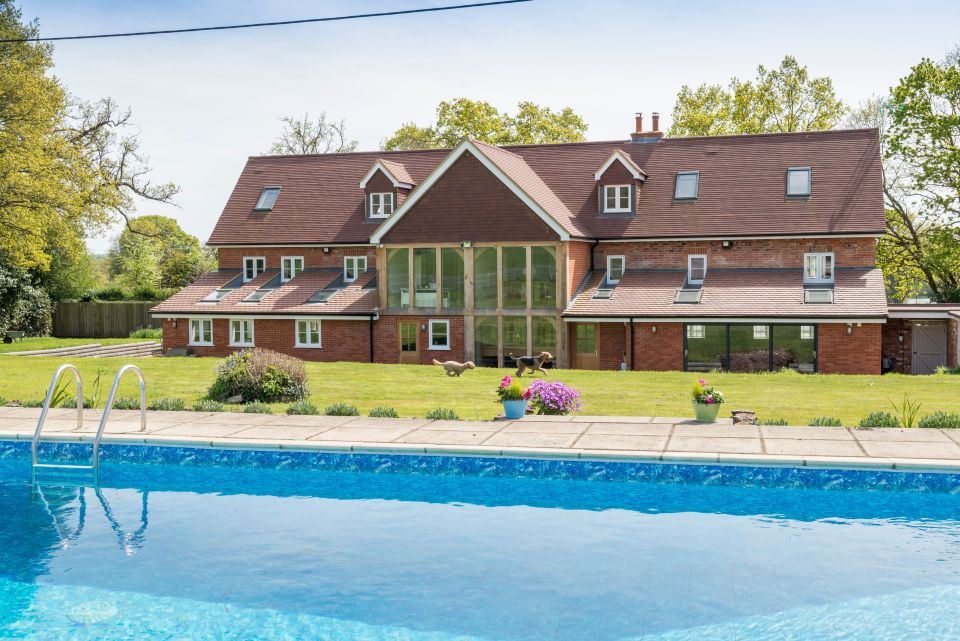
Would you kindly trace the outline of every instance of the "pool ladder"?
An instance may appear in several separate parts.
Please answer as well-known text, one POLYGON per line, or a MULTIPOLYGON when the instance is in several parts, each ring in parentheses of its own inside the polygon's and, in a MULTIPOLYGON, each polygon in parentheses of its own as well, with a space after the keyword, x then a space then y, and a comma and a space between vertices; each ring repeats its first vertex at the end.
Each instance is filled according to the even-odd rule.
POLYGON ((128 364, 120 368, 116 375, 93 442, 91 463, 87 465, 44 463, 38 463, 38 448, 43 427, 57 386, 62 375, 69 370, 73 375, 76 383, 77 419, 77 431, 83 427, 83 392, 82 377, 78 369, 69 363, 59 367, 52 377, 44 403, 32 441, 31 454, 34 481, 41 470, 69 471, 90 471, 98 479, 99 467, 99 448, 103 433, 123 374, 128 371, 133 371, 139 379, 141 431, 146 431, 146 422, 145 381, 141 370, 136 365, 128 364))

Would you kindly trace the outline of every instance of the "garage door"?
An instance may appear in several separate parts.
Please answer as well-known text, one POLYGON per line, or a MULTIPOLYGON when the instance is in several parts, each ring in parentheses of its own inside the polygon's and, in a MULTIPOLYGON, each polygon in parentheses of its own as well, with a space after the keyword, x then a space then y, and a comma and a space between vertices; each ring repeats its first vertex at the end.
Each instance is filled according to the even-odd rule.
POLYGON ((912 374, 931 374, 946 363, 946 323, 914 323, 913 328, 913 349, 912 374))

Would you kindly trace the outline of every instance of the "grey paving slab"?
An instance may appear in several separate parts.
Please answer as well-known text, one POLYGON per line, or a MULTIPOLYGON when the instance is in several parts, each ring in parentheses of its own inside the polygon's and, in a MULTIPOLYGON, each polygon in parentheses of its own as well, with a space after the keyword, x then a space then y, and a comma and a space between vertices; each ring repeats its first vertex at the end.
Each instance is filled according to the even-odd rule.
POLYGON ((393 441, 399 443, 413 443, 429 445, 480 445, 491 436, 493 432, 483 431, 454 431, 432 430, 415 430, 393 441))
POLYGON ((246 426, 239 424, 190 423, 184 423, 163 429, 150 432, 160 437, 169 436, 200 437, 223 437, 231 435, 243 430, 246 426))
POLYGON ((905 441, 896 442, 868 441, 861 441, 861 445, 868 455, 873 457, 894 458, 904 458, 953 459, 960 460, 960 445, 952 443, 905 441))
POLYGON ((493 432, 499 430, 510 423, 506 421, 462 421, 434 420, 418 429, 430 431, 432 430, 443 431, 480 431, 493 432))
MULTIPOLYGON (((235 412, 217 412, 199 416, 190 422, 194 424, 247 425, 256 425, 268 423, 277 416, 270 414, 262 414, 235 412)), ((151 416, 148 413, 148 422, 151 416)))
POLYGON ((908 429, 894 428, 875 428, 871 429, 858 429, 852 430, 853 437, 862 442, 871 441, 896 442, 904 441, 919 442, 929 442, 952 443, 951 439, 942 431, 938 429, 930 429, 912 428, 908 429))
POLYGON ((500 432, 526 433, 578 434, 582 433, 587 429, 588 425, 583 423, 572 423, 532 421, 528 419, 507 422, 501 429, 500 432))
POLYGON ((542 415, 530 414, 521 419, 525 421, 528 420, 544 422, 569 422, 576 421, 579 417, 572 415, 559 416, 549 415, 542 415))
POLYGON ((584 434, 575 443, 574 447, 593 450, 625 450, 662 451, 665 447, 669 437, 667 433, 660 435, 635 435, 613 434, 584 434))
POLYGON ((946 435, 952 440, 960 445, 960 429, 952 428, 954 429, 945 429, 941 431, 946 435))
POLYGON ((413 430, 406 427, 373 427, 367 428, 346 426, 333 428, 322 433, 317 438, 323 440, 345 442, 353 441, 362 442, 388 443, 413 430))
POLYGON ((663 423, 684 424, 705 426, 714 425, 732 425, 732 418, 718 418, 716 422, 712 423, 702 423, 697 421, 689 416, 684 417, 653 417, 651 422, 663 423))
POLYGON ((28 427, 32 428, 36 428, 36 419, 24 417, 19 417, 0 416, 0 429, 19 429, 28 427))
POLYGON ((801 439, 769 438, 764 440, 764 444, 767 454, 776 455, 825 456, 833 456, 856 457, 865 455, 856 442, 851 440, 801 439))
POLYGON ((741 437, 731 437, 727 438, 719 437, 685 436, 679 436, 673 435, 667 445, 667 451, 678 452, 757 454, 762 453, 762 447, 759 438, 741 437))
POLYGON ((590 423, 585 434, 629 435, 635 435, 639 436, 646 435, 655 436, 668 435, 672 432, 673 424, 653 423, 611 423, 599 422, 597 423, 590 423))
POLYGON ((787 439, 822 440, 837 440, 854 441, 854 437, 847 428, 816 427, 772 426, 760 426, 760 433, 764 438, 787 439))
POLYGON ((271 419, 261 424, 263 425, 306 426, 315 426, 325 428, 343 426, 357 419, 357 417, 343 417, 327 416, 305 415, 284 415, 271 416, 271 419))
POLYGON ((414 429, 426 426, 430 423, 430 419, 410 419, 404 418, 392 419, 388 419, 364 417, 358 417, 349 422, 349 427, 354 428, 397 429, 402 428, 408 431, 414 429))
POLYGON ((483 445, 491 446, 522 447, 551 448, 563 448, 570 447, 576 439, 578 434, 549 433, 533 432, 519 432, 503 430, 494 434, 490 438, 483 442, 483 445))
MULTIPOLYGON (((140 432, 141 424, 139 420, 135 421, 120 421, 108 420, 104 430, 105 433, 130 433, 135 432, 147 434, 180 425, 184 423, 148 421, 146 432, 140 432)), ((90 421, 85 423, 81 429, 72 431, 77 432, 95 434, 99 427, 99 422, 90 421)), ((46 431, 46 425, 43 430, 46 431)))
POLYGON ((243 429, 229 435, 233 438, 281 441, 292 440, 305 440, 311 437, 317 436, 333 428, 332 426, 315 425, 311 426, 281 425, 257 425, 243 429))
POLYGON ((645 423, 649 423, 653 420, 652 417, 645 417, 599 416, 588 416, 576 415, 571 417, 572 422, 603 423, 603 422, 620 423, 630 423, 634 424, 645 423))
POLYGON ((705 436, 711 438, 723 437, 725 438, 748 437, 759 438, 760 434, 759 427, 751 425, 735 425, 713 424, 685 423, 683 424, 676 424, 673 429, 673 436, 705 436))

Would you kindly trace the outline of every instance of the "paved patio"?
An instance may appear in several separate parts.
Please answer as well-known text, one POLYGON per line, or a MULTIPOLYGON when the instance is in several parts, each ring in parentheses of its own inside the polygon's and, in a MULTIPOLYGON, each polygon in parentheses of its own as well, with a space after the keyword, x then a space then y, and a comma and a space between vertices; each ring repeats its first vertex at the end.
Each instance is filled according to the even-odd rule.
MULTIPOLYGON (((147 412, 147 431, 140 432, 139 411, 113 410, 102 442, 201 447, 441 454, 608 460, 621 460, 920 470, 960 472, 960 430, 918 429, 867 429, 731 425, 729 420, 714 424, 697 424, 683 417, 604 417, 600 416, 528 417, 518 421, 438 421, 422 419, 378 419, 362 417, 293 416, 233 413, 173 412, 147 412)), ((84 410, 84 427, 76 429, 75 410, 51 409, 43 431, 45 440, 91 441, 100 420, 100 411, 84 410)), ((0 412, 0 439, 31 440, 39 415, 40 409, 1 407, 0 412)))

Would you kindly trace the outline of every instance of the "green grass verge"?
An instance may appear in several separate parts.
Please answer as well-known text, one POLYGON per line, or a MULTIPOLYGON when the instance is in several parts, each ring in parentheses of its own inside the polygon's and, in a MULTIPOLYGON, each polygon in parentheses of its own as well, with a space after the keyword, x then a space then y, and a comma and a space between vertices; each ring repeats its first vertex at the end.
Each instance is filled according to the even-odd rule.
POLYGON ((28 337, 9 344, 0 343, 0 353, 15 352, 61 348, 92 344, 110 345, 141 342, 152 339, 126 338, 104 338, 98 339, 82 338, 28 337))
MULTIPOLYGON (((751 409, 763 418, 781 418, 794 425, 804 425, 817 416, 837 416, 845 425, 853 426, 873 411, 892 411, 890 401, 900 401, 905 394, 921 404, 920 417, 936 411, 960 412, 960 377, 943 374, 916 377, 902 375, 870 376, 807 375, 787 372, 756 374, 710 374, 706 376, 729 399, 720 416, 728 416, 731 409, 751 409)), ((454 410, 463 420, 489 419, 500 412, 493 392, 507 369, 477 368, 460 377, 447 377, 439 367, 343 363, 306 363, 311 394, 308 400, 320 409, 341 401, 355 404, 363 416, 376 406, 393 406, 402 417, 423 416, 430 410, 441 406, 454 410)), ((103 406, 115 371, 126 362, 138 363, 146 376, 148 401, 162 397, 182 398, 188 408, 205 395, 219 360, 210 358, 73 359, 0 356, 0 396, 10 400, 42 399, 54 369, 65 361, 79 366, 89 387, 100 369, 104 370, 99 405, 103 406)), ((679 372, 638 372, 553 370, 548 380, 559 380, 582 391, 584 415, 692 416, 688 390, 698 374, 679 372)), ((135 376, 124 379, 117 396, 136 396, 135 376)), ((275 414, 285 412, 286 404, 273 404, 275 414)))

